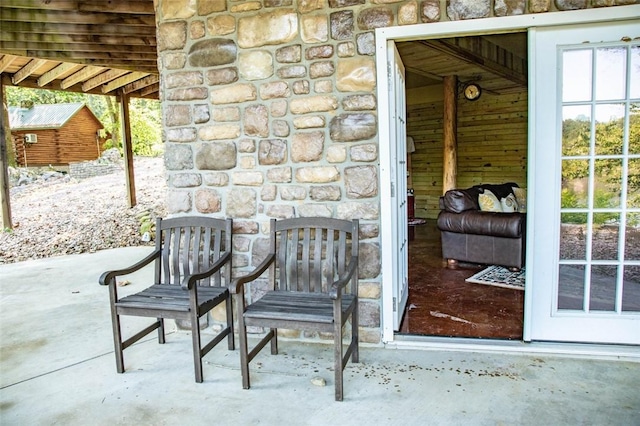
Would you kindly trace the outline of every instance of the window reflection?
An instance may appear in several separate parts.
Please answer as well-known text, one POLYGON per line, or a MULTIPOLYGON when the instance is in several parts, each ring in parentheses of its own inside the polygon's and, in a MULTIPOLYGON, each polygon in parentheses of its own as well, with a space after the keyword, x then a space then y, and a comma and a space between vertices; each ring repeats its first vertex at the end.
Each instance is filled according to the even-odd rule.
POLYGON ((585 225, 587 222, 588 217, 586 213, 563 213, 561 216, 560 253, 560 260, 586 260, 586 230, 585 225))
POLYGON ((596 118, 595 132, 596 136, 595 141, 595 155, 619 155, 623 153, 624 129, 624 115, 625 108, 624 104, 601 104, 596 106, 595 114, 596 118))
POLYGON ((612 47, 610 48, 599 48, 596 52, 596 100, 625 99, 626 69, 626 48, 618 47, 612 47))
POLYGON ((630 50, 631 55, 630 56, 631 60, 630 73, 630 95, 631 99, 636 99, 640 98, 640 46, 633 46, 630 50))
POLYGON ((591 101, 592 76, 592 49, 585 50, 573 50, 563 52, 563 78, 562 82, 563 86, 563 102, 591 101))
POLYGON ((619 226, 619 214, 611 213, 593 213, 593 220, 592 252, 591 257, 595 260, 618 260, 619 226))
POLYGON ((558 304, 558 309, 577 310, 584 310, 584 295, 585 297, 584 287, 585 271, 584 266, 578 265, 560 265, 559 270, 558 304))
POLYGON ((614 312, 621 307, 615 303, 622 298, 622 311, 640 312, 640 238, 640 46, 625 46, 570 50, 562 52, 562 140, 560 233, 557 304, 558 309, 614 312))
POLYGON ((624 270, 623 292, 622 303, 622 311, 627 311, 640 312, 640 266, 626 266, 624 270))
POLYGON ((579 106, 563 106, 562 148, 562 155, 567 156, 588 155, 590 150, 591 128, 591 109, 589 105, 583 105, 579 106))
POLYGON ((591 272, 591 279, 589 305, 589 310, 602 311, 615 311, 616 289, 617 266, 611 265, 593 265, 591 272))

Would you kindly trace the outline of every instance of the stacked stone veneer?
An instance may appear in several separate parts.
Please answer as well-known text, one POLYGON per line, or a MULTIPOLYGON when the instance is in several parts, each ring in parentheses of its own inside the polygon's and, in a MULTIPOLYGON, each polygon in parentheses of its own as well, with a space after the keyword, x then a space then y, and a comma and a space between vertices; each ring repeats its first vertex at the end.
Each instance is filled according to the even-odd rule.
POLYGON ((122 169, 122 166, 117 164, 100 162, 99 159, 95 161, 87 161, 72 163, 69 164, 69 175, 74 178, 83 179, 110 174, 122 169))
MULTIPOLYGON (((360 284, 361 340, 379 343, 381 302, 379 225, 380 213, 379 181, 374 30, 378 27, 542 12, 635 3, 623 0, 522 0, 273 0, 251 1, 201 0, 157 0, 158 44, 166 167, 169 179, 168 210, 170 214, 208 214, 234 218, 234 264, 236 273, 249 270, 264 253, 269 219, 306 215, 361 219, 361 247, 360 284)), ((260 284, 251 288, 249 298, 260 293, 260 284)))

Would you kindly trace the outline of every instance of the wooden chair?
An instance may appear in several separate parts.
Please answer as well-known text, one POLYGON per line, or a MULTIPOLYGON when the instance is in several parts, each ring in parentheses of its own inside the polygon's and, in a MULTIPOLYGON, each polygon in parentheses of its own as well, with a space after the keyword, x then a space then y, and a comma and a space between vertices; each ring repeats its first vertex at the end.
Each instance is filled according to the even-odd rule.
POLYGON ((128 268, 103 273, 99 280, 100 285, 109 285, 111 311, 117 370, 119 374, 124 372, 123 350, 154 330, 158 330, 159 343, 165 343, 164 318, 190 321, 191 328, 196 382, 203 382, 202 357, 227 336, 229 350, 234 350, 234 339, 231 297, 228 288, 231 279, 232 237, 232 220, 203 217, 180 217, 162 220, 158 219, 156 223, 156 247, 151 254, 128 268), (153 285, 138 293, 118 298, 116 277, 129 274, 142 268, 155 261, 155 277, 153 285), (227 326, 203 347, 201 343, 199 319, 221 303, 226 303, 227 326), (123 341, 120 324, 120 315, 148 317, 156 318, 155 322, 123 341))
POLYGON ((277 354, 277 328, 298 329, 333 333, 335 357, 335 399, 340 402, 343 398, 343 371, 350 355, 353 363, 358 361, 358 220, 350 221, 326 218, 296 218, 277 221, 273 219, 270 224, 270 251, 262 263, 248 275, 235 279, 231 288, 236 302, 243 388, 250 388, 249 363, 269 341, 272 354, 277 354), (260 299, 245 304, 245 284, 259 278, 269 268, 269 289, 260 299), (268 328, 268 332, 252 350, 248 350, 247 325, 268 328), (343 355, 343 326, 351 316, 351 341, 343 355))

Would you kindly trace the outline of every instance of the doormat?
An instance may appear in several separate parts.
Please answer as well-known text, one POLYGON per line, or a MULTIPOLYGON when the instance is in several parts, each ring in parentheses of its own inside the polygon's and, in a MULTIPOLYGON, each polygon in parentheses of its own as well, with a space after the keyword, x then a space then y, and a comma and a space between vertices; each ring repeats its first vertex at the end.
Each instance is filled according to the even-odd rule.
POLYGON ((525 270, 523 267, 520 271, 512 272, 508 269, 500 266, 492 265, 481 271, 466 279, 465 281, 471 283, 482 284, 520 290, 524 290, 525 284, 525 270))

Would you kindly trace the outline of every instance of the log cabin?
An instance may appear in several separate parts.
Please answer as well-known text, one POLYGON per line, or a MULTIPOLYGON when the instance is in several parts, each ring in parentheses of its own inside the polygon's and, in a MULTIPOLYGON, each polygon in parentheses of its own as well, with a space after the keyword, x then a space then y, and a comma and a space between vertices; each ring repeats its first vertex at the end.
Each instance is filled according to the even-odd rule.
POLYGON ((100 132, 104 127, 100 121, 86 104, 82 103, 51 104, 37 105, 24 103, 19 107, 9 107, 9 115, 11 134, 16 155, 16 162, 20 167, 51 166, 69 165, 69 163, 96 159, 100 156, 105 139, 101 136, 100 132))

